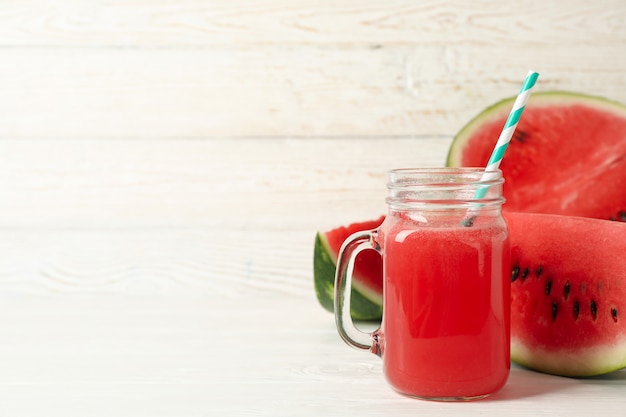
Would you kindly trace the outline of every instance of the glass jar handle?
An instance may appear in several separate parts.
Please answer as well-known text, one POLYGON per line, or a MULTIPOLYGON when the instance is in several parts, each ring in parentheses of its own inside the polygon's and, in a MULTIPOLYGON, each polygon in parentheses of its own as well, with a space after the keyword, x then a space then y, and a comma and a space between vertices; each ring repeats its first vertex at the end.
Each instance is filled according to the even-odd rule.
POLYGON ((359 253, 365 250, 375 250, 381 255, 380 245, 376 241, 377 230, 371 230, 355 233, 348 237, 344 242, 339 252, 335 277, 334 296, 334 310, 336 326, 340 336, 347 344, 359 349, 370 350, 381 357, 382 351, 379 339, 379 334, 380 328, 370 333, 361 331, 355 326, 350 313, 351 309, 350 304, 351 300, 352 278, 355 261, 359 253))

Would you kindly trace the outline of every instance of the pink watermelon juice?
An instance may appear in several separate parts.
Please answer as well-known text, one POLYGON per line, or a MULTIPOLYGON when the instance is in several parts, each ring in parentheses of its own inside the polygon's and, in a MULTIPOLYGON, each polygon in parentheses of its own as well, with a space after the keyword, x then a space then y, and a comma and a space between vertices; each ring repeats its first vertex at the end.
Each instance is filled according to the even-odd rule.
POLYGON ((384 306, 381 330, 383 364, 388 381, 398 391, 420 397, 450 399, 479 397, 495 392, 503 386, 508 376, 510 367, 510 274, 508 237, 504 220, 477 222, 471 227, 457 226, 441 227, 430 221, 424 225, 398 216, 389 216, 381 231, 384 249, 384 306))

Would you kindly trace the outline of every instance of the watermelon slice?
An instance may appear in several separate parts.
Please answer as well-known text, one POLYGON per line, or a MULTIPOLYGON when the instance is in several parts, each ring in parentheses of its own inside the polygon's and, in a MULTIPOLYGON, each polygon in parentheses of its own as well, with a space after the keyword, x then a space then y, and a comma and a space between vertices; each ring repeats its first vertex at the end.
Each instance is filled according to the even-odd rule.
MULTIPOLYGON (((500 166, 505 180, 503 192, 506 199, 505 210, 527 212, 548 213, 626 221, 626 106, 598 97, 566 92, 538 92, 531 96, 504 158, 500 166)), ((497 103, 482 112, 465 126, 454 139, 447 158, 447 166, 485 166, 498 136, 512 107, 514 97, 497 103)))
POLYGON ((602 220, 565 216, 524 213, 505 213, 510 234, 512 257, 511 355, 514 362, 542 372, 567 376, 588 376, 606 373, 626 366, 626 224, 602 220))
MULTIPOLYGON (((314 284, 317 297, 321 305, 329 311, 333 312, 334 288, 334 281, 337 259, 342 243, 353 233, 377 228, 384 219, 383 215, 380 219, 351 224, 325 232, 317 232, 314 249, 314 284)), ((356 258, 353 274, 353 284, 351 296, 351 314, 354 320, 367 320, 380 319, 382 312, 382 262, 379 254, 373 251, 364 251, 356 258)))

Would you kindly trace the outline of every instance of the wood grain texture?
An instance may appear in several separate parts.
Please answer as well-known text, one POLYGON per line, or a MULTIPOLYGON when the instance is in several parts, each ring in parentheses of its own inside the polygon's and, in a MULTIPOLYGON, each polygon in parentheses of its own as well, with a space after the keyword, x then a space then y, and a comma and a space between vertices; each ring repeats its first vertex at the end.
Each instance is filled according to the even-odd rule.
POLYGON ((621 52, 626 42, 626 6, 621 0, 598 3, 529 1, 520 9, 503 2, 399 2, 349 1, 323 6, 309 0, 294 2, 198 2, 55 2, 43 7, 40 2, 6 2, 0 5, 0 72, 0 138, 31 137, 153 137, 371 135, 453 134, 470 118, 494 101, 514 95, 529 67, 542 73, 537 90, 563 89, 592 93, 626 102, 626 58, 621 52))
POLYGON ((96 136, 102 138, 202 138, 218 136, 251 136, 452 135, 481 110, 501 99, 515 95, 528 69, 533 68, 542 74, 536 90, 564 89, 595 94, 626 102, 626 58, 616 46, 569 43, 560 45, 530 43, 511 50, 511 46, 458 45, 406 46, 340 46, 274 45, 259 47, 239 46, 203 49, 0 48, 0 90, 4 99, 0 102, 0 138, 82 138, 96 136))
POLYGON ((349 43, 386 44, 477 44, 516 47, 530 43, 537 45, 551 44, 606 45, 620 46, 626 38, 626 7, 621 0, 605 0, 591 3, 583 0, 546 2, 538 0, 525 1, 517 7, 507 2, 489 0, 465 1, 415 1, 399 0, 383 3, 373 0, 352 0, 321 4, 313 0, 265 0, 252 3, 242 0, 225 2, 193 0, 146 2, 141 0, 100 2, 66 1, 61 2, 5 1, 0 7, 0 45, 19 46, 190 46, 252 44, 345 44, 349 43))
POLYGON ((143 296, 208 295, 231 296, 241 294, 256 294, 263 299, 269 294, 280 294, 286 297, 307 297, 313 295, 313 244, 316 230, 293 231, 251 230, 227 230, 210 228, 176 229, 149 228, 141 230, 0 230, 0 249, 3 254, 0 264, 0 289, 4 292, 20 293, 54 297, 60 294, 111 294, 143 296))
POLYGON ((0 206, 0 227, 85 228, 211 227, 223 230, 303 230, 333 226, 362 217, 369 218, 385 211, 386 171, 393 168, 412 166, 444 166, 449 138, 401 137, 353 138, 317 138, 309 140, 294 138, 218 138, 211 140, 127 140, 1 140, 0 167, 0 194, 4 203, 0 206))
POLYGON ((293 298, 268 294, 264 297, 209 295, 156 297, 82 296, 37 297, 3 293, 0 299, 0 403, 3 414, 14 416, 39 416, 45 409, 47 415, 78 416, 204 416, 208 415, 245 416, 395 415, 400 416, 524 416, 531 415, 586 416, 601 408, 603 416, 623 416, 626 375, 620 372, 605 377, 580 380, 543 375, 513 367, 510 379, 502 391, 489 400, 470 403, 436 403, 407 398, 392 392, 384 380, 380 358, 368 353, 356 351, 343 344, 335 331, 332 316, 300 297, 293 298))

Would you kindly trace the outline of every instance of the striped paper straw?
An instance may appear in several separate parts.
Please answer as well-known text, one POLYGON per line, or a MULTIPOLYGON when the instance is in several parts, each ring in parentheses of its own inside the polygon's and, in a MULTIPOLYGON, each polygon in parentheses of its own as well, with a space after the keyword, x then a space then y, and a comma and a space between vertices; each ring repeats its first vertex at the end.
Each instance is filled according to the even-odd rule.
POLYGON ((532 89, 537 81, 539 74, 531 70, 526 77, 519 93, 515 101, 512 109, 508 116, 506 123, 500 135, 486 167, 486 171, 491 171, 498 168, 506 150, 520 119, 529 97, 532 89))
MULTIPOLYGON (((481 181, 489 180, 488 172, 498 169, 501 161, 517 126, 530 95, 532 89, 536 83, 539 74, 531 70, 527 74, 520 91, 509 114, 503 129, 498 139, 485 169, 485 173, 481 179, 481 181)), ((480 187, 476 192, 474 198, 479 199, 484 197, 489 187, 480 187)))

